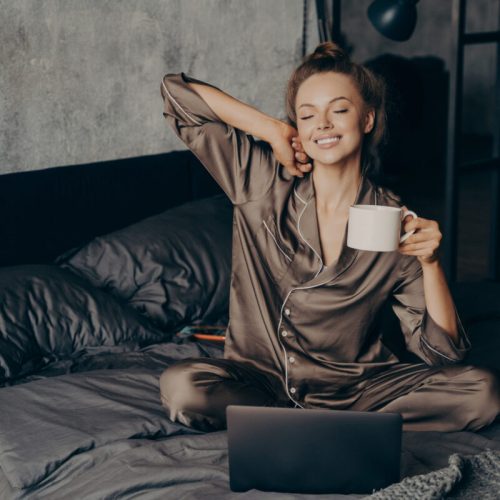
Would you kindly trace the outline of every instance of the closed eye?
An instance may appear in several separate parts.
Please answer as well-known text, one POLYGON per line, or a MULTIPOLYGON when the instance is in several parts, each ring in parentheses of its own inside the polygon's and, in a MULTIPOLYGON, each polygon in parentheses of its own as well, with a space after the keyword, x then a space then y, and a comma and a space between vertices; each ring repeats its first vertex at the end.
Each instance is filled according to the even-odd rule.
MULTIPOLYGON (((348 112, 348 109, 341 109, 343 110, 338 110, 334 112, 336 113, 344 113, 348 112)), ((312 115, 308 115, 310 116, 301 117, 300 119, 302 120, 306 120, 312 117, 312 115)))

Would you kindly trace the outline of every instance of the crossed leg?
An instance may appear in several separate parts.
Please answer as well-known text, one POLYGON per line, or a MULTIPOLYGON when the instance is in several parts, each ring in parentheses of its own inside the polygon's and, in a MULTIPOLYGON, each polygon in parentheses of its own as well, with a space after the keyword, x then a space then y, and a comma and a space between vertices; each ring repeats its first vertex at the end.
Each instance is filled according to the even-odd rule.
POLYGON ((403 416, 403 430, 452 432, 464 430, 475 431, 493 422, 500 413, 500 393, 498 377, 491 371, 468 365, 457 365, 441 367, 430 367, 426 365, 412 365, 400 364, 370 379, 361 397, 350 409, 365 411, 396 412, 403 416), (402 372, 409 372, 403 377, 402 372))
MULTIPOLYGON (((491 423, 500 413, 500 393, 498 377, 492 371, 468 365, 457 365, 441 367, 430 367, 424 364, 398 364, 372 377, 367 381, 358 400, 346 410, 394 412, 402 414, 404 430, 433 431, 448 432, 466 430, 475 431, 491 423)), ((225 411, 229 404, 264 406, 290 406, 290 402, 277 389, 280 382, 244 363, 220 358, 187 358, 173 364, 164 371, 160 378, 161 401, 170 419, 199 430, 208 431, 221 430, 227 427, 225 411)))
POLYGON ((162 404, 166 410, 170 419, 199 430, 208 431, 221 430, 227 428, 225 409, 230 404, 265 406, 281 406, 287 404, 280 401, 269 378, 263 373, 254 369, 248 365, 237 361, 220 358, 186 358, 175 363, 167 368, 160 377, 160 391, 162 404))

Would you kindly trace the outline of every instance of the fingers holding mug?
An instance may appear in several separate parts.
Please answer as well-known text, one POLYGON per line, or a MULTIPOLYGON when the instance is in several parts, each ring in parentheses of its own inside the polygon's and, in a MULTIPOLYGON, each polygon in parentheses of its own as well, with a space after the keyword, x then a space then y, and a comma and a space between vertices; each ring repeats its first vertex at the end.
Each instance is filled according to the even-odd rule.
MULTIPOLYGON (((403 230, 406 231, 406 230, 405 226, 409 223, 405 221, 407 216, 411 216, 413 220, 418 218, 418 216, 414 211, 408 210, 406 206, 404 206, 403 205, 401 214, 401 218, 403 225, 403 230)), ((406 232, 405 233, 400 239, 400 243, 402 243, 408 239, 411 235, 415 233, 416 229, 416 227, 406 232)))
POLYGON ((399 250, 402 254, 416 256, 422 265, 433 264, 439 259, 439 253, 442 236, 438 222, 433 220, 429 220, 421 217, 413 217, 409 212, 403 214, 403 222, 408 214, 412 216, 412 220, 404 223, 404 230, 411 230, 401 238, 399 250), (410 240, 406 241, 412 233, 416 233, 410 240))

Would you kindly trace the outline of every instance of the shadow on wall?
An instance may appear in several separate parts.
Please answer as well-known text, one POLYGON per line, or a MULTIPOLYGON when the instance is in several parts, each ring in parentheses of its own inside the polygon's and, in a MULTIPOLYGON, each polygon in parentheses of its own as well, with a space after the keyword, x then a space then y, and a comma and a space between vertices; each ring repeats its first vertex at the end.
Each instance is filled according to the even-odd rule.
POLYGON ((389 54, 385 54, 364 63, 371 70, 385 79, 388 90, 387 94, 388 140, 381 152, 384 184, 409 202, 415 198, 416 193, 425 190, 426 196, 439 197, 444 195, 445 167, 447 128, 448 92, 448 76, 443 60, 435 57, 416 57, 411 59, 389 54))

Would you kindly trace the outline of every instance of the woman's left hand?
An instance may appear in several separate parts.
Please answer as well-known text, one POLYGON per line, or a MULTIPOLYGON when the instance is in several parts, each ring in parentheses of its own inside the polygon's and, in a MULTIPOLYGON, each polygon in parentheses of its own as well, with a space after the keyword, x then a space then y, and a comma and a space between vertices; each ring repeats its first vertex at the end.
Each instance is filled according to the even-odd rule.
MULTIPOLYGON (((425 219, 421 217, 414 218, 409 215, 407 215, 403 223, 403 228, 405 233, 415 229, 415 232, 399 245, 398 251, 403 254, 416 256, 422 265, 433 263, 439 259, 438 252, 442 236, 437 221, 425 219)), ((408 211, 407 207, 403 206, 403 211, 408 211)))

